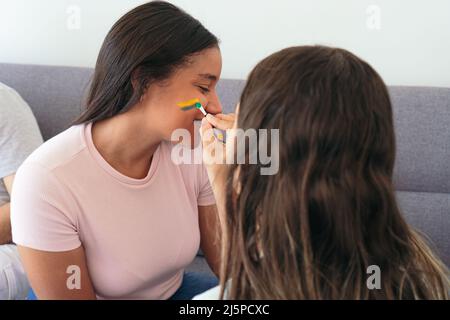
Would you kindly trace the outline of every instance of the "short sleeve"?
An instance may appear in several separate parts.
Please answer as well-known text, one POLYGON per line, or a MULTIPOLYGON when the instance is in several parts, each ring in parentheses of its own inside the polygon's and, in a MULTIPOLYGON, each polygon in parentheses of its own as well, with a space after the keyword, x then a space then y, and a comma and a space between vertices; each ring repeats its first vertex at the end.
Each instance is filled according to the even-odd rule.
POLYGON ((200 174, 200 189, 197 201, 199 207, 200 206, 207 206, 216 204, 216 202, 212 188, 209 180, 205 166, 203 164, 199 166, 200 174))
POLYGON ((20 96, 17 92, 10 88, 0 84, 0 153, 1 157, 0 162, 0 178, 14 174, 22 163, 43 141, 37 122, 29 106, 20 96))
POLYGON ((73 199, 63 184, 59 182, 51 171, 36 163, 29 163, 25 162, 17 171, 13 187, 11 199, 11 219, 12 235, 14 243, 23 246, 44 251, 51 251, 55 252, 72 250, 78 248, 81 244, 78 232, 76 210, 73 199))

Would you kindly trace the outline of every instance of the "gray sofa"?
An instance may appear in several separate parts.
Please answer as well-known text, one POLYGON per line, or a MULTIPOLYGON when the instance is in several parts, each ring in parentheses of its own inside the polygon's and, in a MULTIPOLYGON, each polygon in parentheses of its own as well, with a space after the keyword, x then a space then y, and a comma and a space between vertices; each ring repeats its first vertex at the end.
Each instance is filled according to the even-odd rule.
MULTIPOLYGON (((430 242, 447 265, 450 265, 450 104, 450 88, 418 87, 400 87, 389 87, 394 108, 397 143, 397 155, 395 171, 395 183, 398 199, 403 213, 409 222, 428 237, 430 242)), ((0 64, 0 81, 17 90, 30 105, 39 123, 44 139, 48 139, 67 128, 69 124, 80 112, 83 99, 93 69, 85 68, 6 64, 0 64)), ((222 79, 219 83, 218 90, 225 112, 231 112, 234 108, 244 84, 243 80, 222 79)), ((211 272, 200 252, 188 269, 192 271, 211 272)))

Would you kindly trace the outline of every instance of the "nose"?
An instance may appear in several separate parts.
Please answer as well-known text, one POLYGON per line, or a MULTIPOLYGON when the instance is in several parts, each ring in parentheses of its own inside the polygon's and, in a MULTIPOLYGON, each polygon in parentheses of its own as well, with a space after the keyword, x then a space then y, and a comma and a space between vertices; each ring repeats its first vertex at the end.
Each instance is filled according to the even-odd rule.
POLYGON ((221 104, 219 98, 215 92, 214 95, 211 95, 207 105, 206 105, 205 109, 208 113, 215 114, 221 113, 223 109, 221 104))

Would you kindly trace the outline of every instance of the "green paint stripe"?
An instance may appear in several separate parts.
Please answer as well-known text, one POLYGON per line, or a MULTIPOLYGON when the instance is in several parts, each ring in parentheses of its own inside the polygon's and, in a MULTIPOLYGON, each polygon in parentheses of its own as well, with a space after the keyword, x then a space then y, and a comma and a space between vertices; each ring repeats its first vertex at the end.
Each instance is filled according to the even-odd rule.
POLYGON ((181 110, 186 111, 196 108, 196 106, 194 105, 189 105, 191 106, 181 107, 180 108, 181 110))

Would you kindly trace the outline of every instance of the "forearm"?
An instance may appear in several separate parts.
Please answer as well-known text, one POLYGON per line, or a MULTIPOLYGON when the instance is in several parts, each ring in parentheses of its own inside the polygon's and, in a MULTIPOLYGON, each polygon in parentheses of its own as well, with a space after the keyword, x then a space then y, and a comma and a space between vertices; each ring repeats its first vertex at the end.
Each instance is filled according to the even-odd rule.
MULTIPOLYGON (((221 236, 219 231, 218 233, 208 238, 203 238, 201 242, 201 248, 208 264, 214 274, 218 277, 220 276, 221 246, 221 236)), ((219 229, 217 227, 210 226, 219 229)))
POLYGON ((7 203, 1 206, 0 207, 0 245, 7 244, 11 243, 12 241, 11 227, 10 214, 10 203, 7 203))
POLYGON ((219 277, 220 266, 221 250, 221 228, 219 223, 219 219, 217 209, 215 205, 211 206, 204 206, 206 207, 199 206, 199 224, 201 236, 200 246, 202 250, 208 264, 213 272, 219 277))

